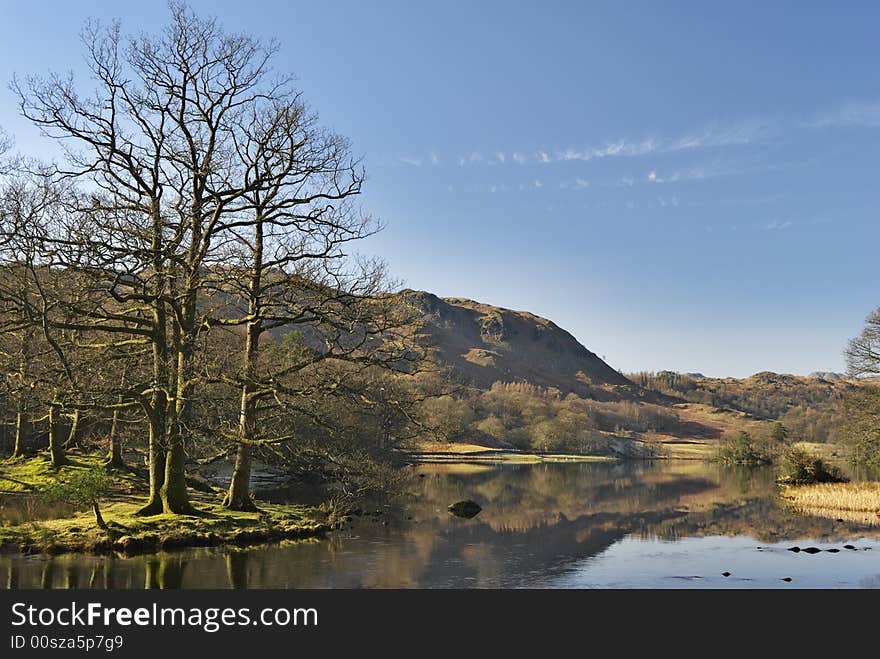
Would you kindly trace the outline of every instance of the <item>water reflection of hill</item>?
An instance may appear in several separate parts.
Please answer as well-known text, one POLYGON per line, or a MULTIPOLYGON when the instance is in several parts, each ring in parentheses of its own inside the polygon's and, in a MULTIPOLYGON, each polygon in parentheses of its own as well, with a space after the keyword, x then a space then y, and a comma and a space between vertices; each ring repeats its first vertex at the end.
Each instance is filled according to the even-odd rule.
POLYGON ((0 583, 10 587, 216 588, 220 587, 333 588, 446 586, 469 587, 484 586, 503 587, 536 586, 596 555, 626 536, 671 540, 688 536, 747 535, 765 542, 805 539, 832 541, 857 536, 880 536, 880 530, 851 523, 801 515, 778 504, 771 470, 730 470, 696 462, 630 463, 507 465, 466 474, 440 473, 429 465, 423 468, 426 477, 415 479, 414 493, 395 516, 354 518, 353 526, 334 535, 329 541, 238 550, 201 550, 134 558, 67 556, 52 558, 0 557, 0 583), (471 497, 481 504, 484 512, 469 521, 451 517, 446 509, 449 503, 471 497))

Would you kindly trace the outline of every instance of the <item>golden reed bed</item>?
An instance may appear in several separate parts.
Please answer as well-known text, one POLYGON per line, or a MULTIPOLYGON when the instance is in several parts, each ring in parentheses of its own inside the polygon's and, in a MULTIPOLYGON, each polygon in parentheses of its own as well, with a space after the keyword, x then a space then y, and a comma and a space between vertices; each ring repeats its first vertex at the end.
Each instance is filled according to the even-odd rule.
POLYGON ((872 526, 880 526, 880 482, 852 482, 848 483, 832 483, 785 487, 782 492, 782 497, 804 512, 824 517, 832 517, 844 519, 848 521, 868 524, 872 526))

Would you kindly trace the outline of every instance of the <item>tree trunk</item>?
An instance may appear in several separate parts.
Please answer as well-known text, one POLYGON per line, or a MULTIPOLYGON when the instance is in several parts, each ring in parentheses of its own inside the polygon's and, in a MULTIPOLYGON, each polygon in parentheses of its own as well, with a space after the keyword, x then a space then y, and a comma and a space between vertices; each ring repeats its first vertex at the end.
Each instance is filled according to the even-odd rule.
POLYGON ((193 326, 196 312, 195 295, 195 280, 197 275, 190 273, 187 285, 188 294, 183 305, 183 322, 174 323, 172 337, 177 358, 172 380, 175 382, 173 409, 169 409, 169 431, 162 499, 164 511, 179 514, 194 514, 195 510, 189 501, 186 483, 185 455, 185 441, 191 407, 189 399, 192 387, 193 371, 193 349, 196 339, 196 331, 193 326))
POLYGON ((252 448, 248 441, 252 440, 256 424, 256 401, 253 396, 257 362, 259 354, 259 342, 263 329, 259 305, 261 290, 261 277, 263 266, 263 224, 259 217, 255 225, 253 263, 249 285, 249 315, 251 319, 247 325, 243 362, 244 379, 241 393, 239 427, 239 443, 229 489, 222 504, 231 510, 252 511, 257 509, 250 495, 251 456, 252 448))
POLYGON ((255 424, 256 406, 252 396, 253 383, 251 378, 254 370, 256 358, 256 344, 258 340, 257 328, 249 325, 245 351, 246 366, 245 371, 245 382, 242 387, 240 407, 239 434, 240 440, 238 447, 229 489, 222 504, 231 510, 248 511, 258 510, 251 497, 249 489, 252 459, 252 446, 246 442, 252 439, 255 424))
POLYGON ((52 466, 56 468, 68 463, 66 458, 63 446, 58 435, 58 424, 56 416, 56 405, 50 404, 48 412, 48 426, 49 448, 52 466))
POLYGON ((71 427, 67 439, 64 444, 65 449, 78 444, 78 435, 80 419, 80 411, 75 409, 72 419, 71 427))
POLYGON ((158 199, 154 199, 151 214, 152 227, 151 237, 152 264, 155 274, 152 292, 157 296, 152 303, 152 328, 154 333, 152 339, 153 392, 150 398, 149 405, 145 405, 149 424, 148 468, 149 472, 149 500, 136 514, 141 515, 154 515, 164 512, 161 491, 165 481, 165 474, 167 427, 168 348, 167 341, 167 321, 165 303, 160 297, 166 293, 165 263, 162 248, 164 244, 162 219, 158 199))
POLYGON ((118 436, 118 423, 119 410, 115 409, 113 412, 110 432, 109 437, 109 444, 108 453, 105 462, 105 466, 124 470, 126 466, 123 459, 122 454, 121 442, 118 436))
MULTIPOLYGON (((28 427, 26 414, 25 397, 21 388, 16 393, 16 413, 15 442, 12 457, 15 458, 25 457, 27 452, 26 445, 28 431, 28 427)), ((20 357, 18 373, 21 380, 19 384, 22 388, 28 377, 29 354, 28 351, 29 339, 33 337, 34 332, 31 330, 20 338, 20 357)))
POLYGON ((107 532, 108 527, 104 520, 100 511, 98 503, 95 501, 91 503, 95 517, 96 522, 99 528, 107 532))
POLYGON ((184 438, 179 428, 173 432, 170 438, 165 464, 164 483, 161 490, 162 502, 164 511, 179 514, 193 514, 195 511, 189 501, 185 478, 185 455, 184 438))
MULTIPOLYGON (((151 395, 149 405, 145 405, 149 424, 148 464, 149 478, 149 493, 148 502, 136 513, 143 516, 161 514, 164 508, 161 495, 161 491, 165 481, 165 473, 168 401, 166 392, 168 384, 168 363, 166 314, 163 302, 158 298, 153 304, 152 314, 155 333, 152 346, 153 376, 153 391, 151 395)), ((154 249, 159 250, 156 246, 161 236, 161 223, 154 219, 154 249)), ((162 266, 161 258, 155 257, 153 266, 159 271, 162 266)), ((164 282, 156 283, 158 294, 163 292, 164 282)))
POLYGON ((25 457, 26 453, 27 422, 25 415, 22 411, 18 411, 16 415, 14 449, 11 457, 16 458, 25 457))
POLYGON ((246 511, 256 511, 257 507, 250 496, 249 485, 251 470, 251 447, 247 444, 239 443, 229 489, 222 504, 231 510, 246 511))
POLYGON ((165 434, 166 430, 165 397, 163 393, 153 396, 153 404, 148 415, 149 429, 148 461, 149 481, 149 493, 148 502, 136 514, 143 516, 161 514, 163 510, 161 492, 165 479, 165 434))
POLYGON ((163 508, 165 512, 180 514, 191 514, 195 512, 189 501, 185 477, 185 424, 189 406, 187 400, 188 394, 187 379, 190 372, 188 355, 182 348, 178 353, 178 363, 176 371, 177 385, 173 411, 169 410, 170 414, 168 445, 165 464, 164 483, 161 490, 163 508))

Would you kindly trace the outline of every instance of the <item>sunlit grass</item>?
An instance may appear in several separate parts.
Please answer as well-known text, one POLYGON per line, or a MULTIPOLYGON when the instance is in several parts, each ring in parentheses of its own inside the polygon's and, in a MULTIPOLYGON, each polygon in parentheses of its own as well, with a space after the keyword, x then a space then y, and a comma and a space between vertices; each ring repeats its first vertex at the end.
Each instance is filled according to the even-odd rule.
POLYGON ((826 483, 810 485, 785 487, 782 492, 782 497, 797 506, 803 508, 858 512, 880 514, 880 482, 851 482, 849 483, 826 483))
POLYGON ((482 452, 498 452, 503 449, 489 447, 463 442, 452 442, 424 441, 417 444, 417 449, 419 452, 453 454, 459 455, 482 452))

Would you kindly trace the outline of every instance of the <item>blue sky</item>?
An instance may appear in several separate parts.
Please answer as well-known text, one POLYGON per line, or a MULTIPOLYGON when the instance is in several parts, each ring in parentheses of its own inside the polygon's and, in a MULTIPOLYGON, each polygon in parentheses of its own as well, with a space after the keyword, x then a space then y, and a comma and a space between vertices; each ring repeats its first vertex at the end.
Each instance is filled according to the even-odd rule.
MULTIPOLYGON (((274 66, 298 76, 300 88, 326 125, 350 138, 369 171, 363 205, 388 224, 384 232, 363 245, 361 251, 382 255, 407 286, 529 311, 551 319, 622 371, 670 369, 741 377, 762 370, 797 373, 843 369, 844 342, 860 330, 864 316, 880 303, 877 270, 880 121, 880 6, 875 3, 800 3, 576 2, 250 2, 191 2, 195 9, 218 15, 226 27, 280 40, 282 47, 274 66)), ((82 68, 77 32, 86 17, 120 18, 128 31, 159 28, 167 15, 164 2, 0 2, 0 80, 18 74, 82 68)), ((0 126, 14 134, 19 150, 47 155, 52 148, 18 117, 12 95, 0 88, 0 126)))

